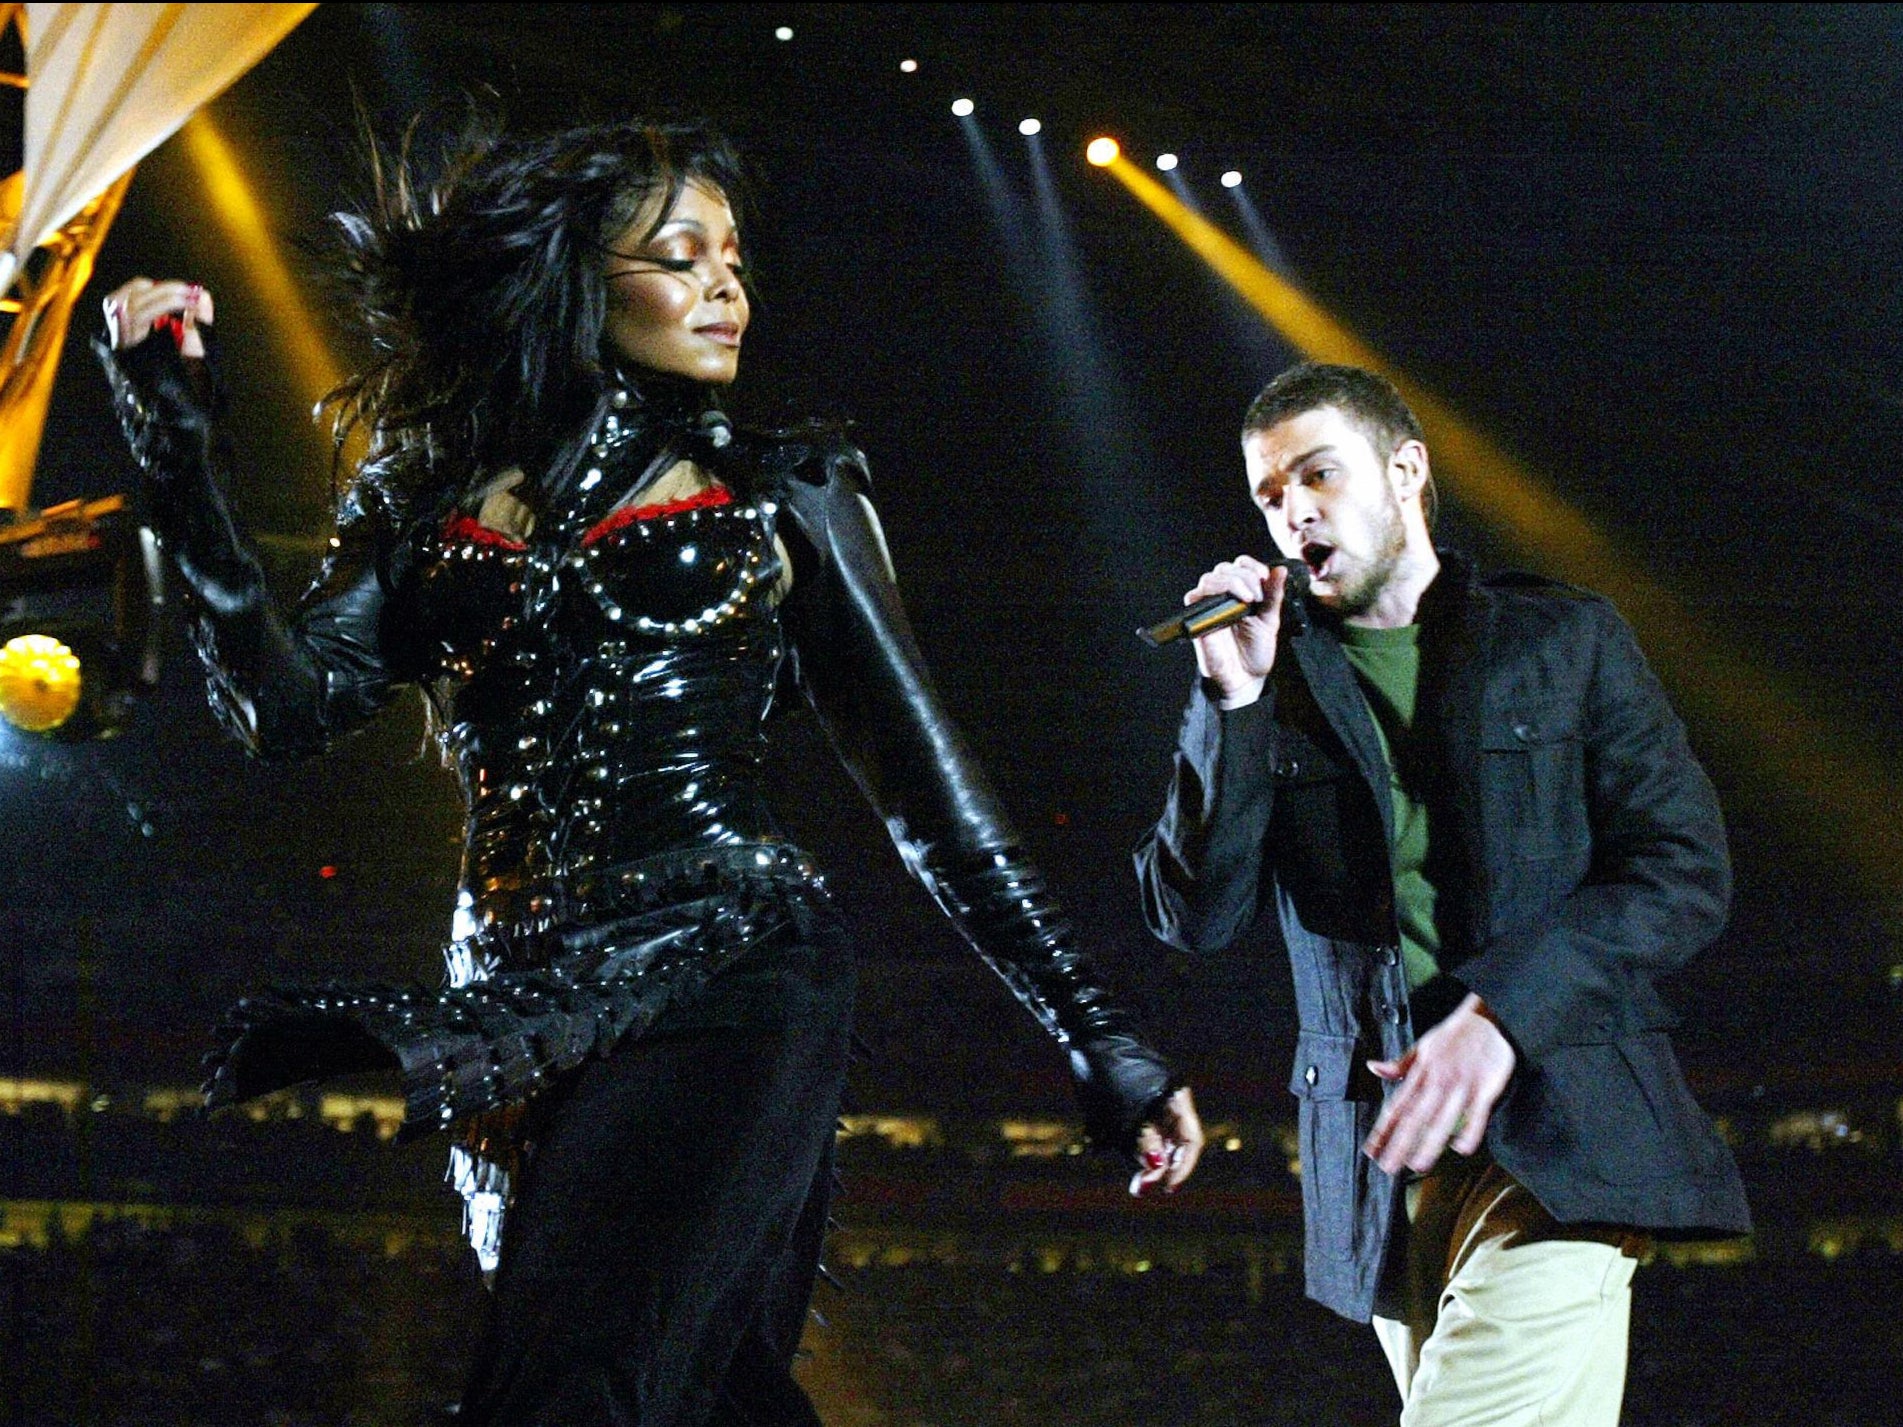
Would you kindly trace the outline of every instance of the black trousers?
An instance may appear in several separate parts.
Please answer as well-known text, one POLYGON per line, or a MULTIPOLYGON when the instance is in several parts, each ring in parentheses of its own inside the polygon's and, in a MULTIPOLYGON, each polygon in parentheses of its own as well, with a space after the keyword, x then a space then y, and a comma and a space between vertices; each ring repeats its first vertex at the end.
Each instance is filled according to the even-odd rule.
POLYGON ((850 1038, 854 972, 846 939, 827 921, 752 951, 691 1004, 665 1016, 649 1033, 578 1069, 569 1083, 535 1103, 530 1153, 509 1212, 491 1309, 459 1421, 490 1427, 816 1427, 820 1420, 790 1371, 811 1296, 826 1220, 834 1134, 850 1038))

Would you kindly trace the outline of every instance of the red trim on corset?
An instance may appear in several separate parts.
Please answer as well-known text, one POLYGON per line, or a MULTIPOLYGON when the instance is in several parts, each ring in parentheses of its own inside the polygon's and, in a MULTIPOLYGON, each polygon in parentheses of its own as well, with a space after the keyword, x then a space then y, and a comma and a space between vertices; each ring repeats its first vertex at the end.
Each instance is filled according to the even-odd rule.
POLYGON ((733 503, 732 493, 724 487, 715 486, 681 499, 648 505, 621 508, 611 512, 584 534, 581 543, 584 547, 592 545, 615 531, 635 522, 657 519, 699 508, 723 506, 733 503))
POLYGON ((446 520, 442 534, 445 542, 460 542, 497 547, 515 551, 526 550, 526 544, 515 540, 483 524, 474 517, 466 514, 457 514, 446 520))

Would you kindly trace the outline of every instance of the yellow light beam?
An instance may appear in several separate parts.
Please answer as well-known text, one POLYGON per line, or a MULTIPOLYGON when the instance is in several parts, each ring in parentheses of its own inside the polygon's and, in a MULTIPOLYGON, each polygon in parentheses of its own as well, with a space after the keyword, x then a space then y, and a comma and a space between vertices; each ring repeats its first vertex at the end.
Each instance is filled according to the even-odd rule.
POLYGON ((272 330, 282 347, 295 387, 313 405, 342 381, 344 375, 306 301, 305 290, 285 260, 262 204, 234 149, 206 110, 199 110, 180 130, 181 140, 204 185, 210 211, 242 265, 261 307, 269 314, 272 330))
POLYGON ((1869 755, 1867 743, 1827 723, 1773 675, 1751 664, 1637 563, 1622 554, 1594 524, 1438 399, 1401 375, 1329 313, 1123 156, 1102 164, 1296 348, 1314 360, 1364 367, 1391 379, 1420 418, 1448 495, 1497 528, 1530 558, 1562 579, 1600 591, 1617 604, 1660 667, 1672 672, 1677 698, 1709 747, 1736 765, 1757 769, 1812 845, 1855 874, 1893 920, 1903 914, 1903 779, 1869 755))

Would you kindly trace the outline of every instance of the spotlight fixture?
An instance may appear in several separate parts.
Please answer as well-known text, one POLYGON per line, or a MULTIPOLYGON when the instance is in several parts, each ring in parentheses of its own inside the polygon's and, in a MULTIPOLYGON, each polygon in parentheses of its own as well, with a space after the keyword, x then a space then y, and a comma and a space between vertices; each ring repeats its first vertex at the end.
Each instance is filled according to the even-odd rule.
POLYGON ((1091 141, 1086 150, 1086 158, 1092 164, 1098 166, 1108 166, 1120 156, 1120 147, 1115 139, 1108 137, 1100 137, 1091 141))
POLYGON ((81 660, 68 645, 47 634, 29 633, 13 637, 0 646, 0 718, 27 733, 50 733, 65 724, 78 709, 85 685, 81 660))
POLYGON ((774 33, 776 39, 783 42, 790 41, 794 38, 794 32, 791 27, 782 25, 776 28, 774 33))
POLYGON ((0 720, 23 732, 64 740, 108 737, 123 729, 137 696, 156 685, 159 670, 158 623, 153 617, 163 598, 157 544, 132 516, 122 495, 99 500, 71 502, 0 523, 0 720))
POLYGON ((1176 154, 1167 152, 1158 155, 1155 160, 1155 167, 1160 171, 1168 172, 1175 170, 1178 166, 1179 160, 1176 154))
POLYGON ((962 97, 953 101, 951 108, 953 115, 962 118, 971 116, 975 110, 975 103, 969 98, 962 97))
POLYGON ((908 58, 901 61, 898 66, 901 72, 909 74, 917 72, 919 68, 919 64, 917 60, 908 58))
POLYGON ((1232 189, 1238 187, 1242 182, 1242 176, 1240 172, 1235 170, 1228 170, 1221 175, 1220 180, 1223 187, 1232 189))
POLYGON ((1035 118, 1026 118, 1020 122, 1018 129, 1021 134, 1028 137, 1038 134, 1042 129, 1041 121, 1035 118))

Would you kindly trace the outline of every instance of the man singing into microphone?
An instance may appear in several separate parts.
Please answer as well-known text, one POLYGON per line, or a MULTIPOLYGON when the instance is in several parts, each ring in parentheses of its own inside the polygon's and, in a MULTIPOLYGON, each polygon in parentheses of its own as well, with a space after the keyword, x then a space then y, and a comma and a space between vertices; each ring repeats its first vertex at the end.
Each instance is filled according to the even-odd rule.
POLYGON ((1472 1423, 1616 1427, 1622 1404, 1631 1272, 1650 1235, 1729 1236, 1749 1230, 1742 1186, 1730 1155, 1689 1093, 1665 1031, 1674 1021, 1654 985, 1716 937, 1731 889, 1717 798, 1629 630, 1604 598, 1524 574, 1485 579, 1431 541, 1431 468, 1419 421, 1385 379, 1355 368, 1306 364, 1279 375, 1249 407, 1242 434, 1249 489, 1281 553, 1308 566, 1313 617, 1296 633, 1282 606, 1290 571, 1244 556, 1208 572, 1184 601, 1231 595, 1255 612, 1196 641, 1198 669, 1163 817, 1136 853, 1148 920, 1156 935, 1186 951, 1218 950, 1249 930, 1259 904, 1273 904, 1290 956, 1301 1029, 1291 1088, 1299 1100, 1308 1294, 1346 1316, 1373 1322, 1402 1394, 1404 1427, 1472 1423))

